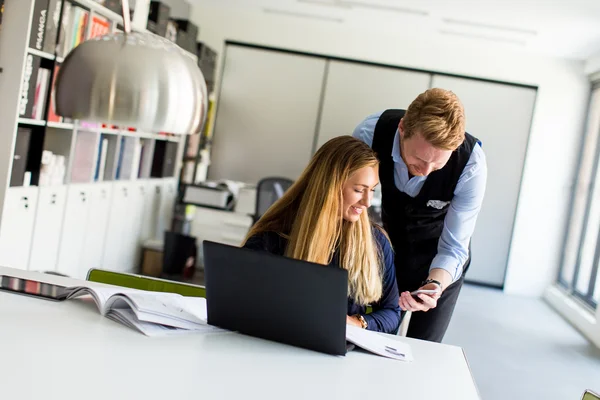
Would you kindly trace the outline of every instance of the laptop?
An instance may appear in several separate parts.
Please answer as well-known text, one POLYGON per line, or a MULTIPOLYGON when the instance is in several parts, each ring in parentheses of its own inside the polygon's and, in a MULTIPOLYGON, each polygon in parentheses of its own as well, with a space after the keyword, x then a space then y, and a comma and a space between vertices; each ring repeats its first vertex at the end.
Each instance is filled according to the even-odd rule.
POLYGON ((334 355, 344 355, 352 348, 346 346, 347 284, 348 280, 347 271, 340 268, 301 261, 260 251, 247 249, 204 240, 203 246, 208 323, 222 328, 265 339, 334 355))

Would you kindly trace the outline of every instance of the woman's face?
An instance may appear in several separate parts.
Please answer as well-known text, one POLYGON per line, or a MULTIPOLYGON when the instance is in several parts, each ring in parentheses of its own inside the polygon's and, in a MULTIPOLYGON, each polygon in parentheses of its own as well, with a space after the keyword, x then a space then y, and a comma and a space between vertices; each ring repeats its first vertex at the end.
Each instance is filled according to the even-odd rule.
POLYGON ((354 172, 343 185, 343 217, 346 221, 353 222, 357 221, 363 212, 367 212, 367 208, 371 205, 371 201, 374 189, 379 182, 378 175, 378 167, 364 167, 354 172))

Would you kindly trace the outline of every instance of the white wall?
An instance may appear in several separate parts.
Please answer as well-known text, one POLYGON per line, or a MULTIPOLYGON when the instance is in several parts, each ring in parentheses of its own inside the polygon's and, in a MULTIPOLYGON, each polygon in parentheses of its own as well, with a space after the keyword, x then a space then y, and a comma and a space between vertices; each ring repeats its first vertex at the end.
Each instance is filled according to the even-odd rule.
POLYGON ((579 302, 572 296, 566 293, 560 287, 554 286, 548 289, 544 296, 547 302, 551 305, 567 320, 572 324, 586 337, 600 349, 600 307, 597 308, 595 314, 579 302))
POLYGON ((586 74, 592 75, 593 74, 597 74, 600 70, 600 53, 598 53, 591 57, 586 60, 584 69, 586 74))
MULTIPOLYGON (((474 43, 462 38, 440 38, 436 41, 431 38, 413 36, 403 37, 384 31, 362 30, 340 24, 282 17, 254 12, 245 12, 199 5, 193 7, 191 19, 201 27, 200 38, 222 54, 225 40, 230 40, 382 63, 534 85, 539 86, 535 115, 533 122, 510 254, 505 288, 507 292, 541 297, 545 288, 556 279, 563 239, 563 235, 576 160, 578 154, 590 82, 584 73, 584 63, 524 54, 501 45, 485 43, 474 43)), ((506 162, 510 162, 510 155, 506 154, 506 162)), ((511 110, 498 110, 507 114, 511 110)))

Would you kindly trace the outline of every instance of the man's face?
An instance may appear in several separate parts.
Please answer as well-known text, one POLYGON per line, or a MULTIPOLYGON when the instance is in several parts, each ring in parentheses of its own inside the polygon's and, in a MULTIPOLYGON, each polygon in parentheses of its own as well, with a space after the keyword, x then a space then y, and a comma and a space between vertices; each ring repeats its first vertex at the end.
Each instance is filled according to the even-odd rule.
POLYGON ((418 131, 408 139, 404 139, 405 132, 402 119, 399 125, 401 154, 404 161, 408 168, 410 174, 414 176, 426 176, 435 171, 444 167, 452 154, 452 150, 446 150, 437 148, 425 140, 418 131))

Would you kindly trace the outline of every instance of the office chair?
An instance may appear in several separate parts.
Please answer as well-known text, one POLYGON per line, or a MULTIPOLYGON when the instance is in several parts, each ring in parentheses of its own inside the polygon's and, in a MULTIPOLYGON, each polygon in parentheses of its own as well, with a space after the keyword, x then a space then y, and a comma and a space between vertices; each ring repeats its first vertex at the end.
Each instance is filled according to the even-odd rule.
POLYGON ((260 180, 257 186, 256 193, 256 204, 255 213, 253 219, 253 223, 259 220, 261 216, 265 213, 272 204, 276 202, 293 183, 290 179, 278 177, 268 177, 260 180))
POLYGON ((600 395, 591 391, 592 390, 586 390, 583 395, 581 399, 584 400, 600 400, 600 395))
POLYGON ((195 237, 175 232, 165 231, 164 236, 163 263, 163 269, 160 278, 172 280, 188 280, 192 278, 194 274, 197 254, 197 241, 195 237))

